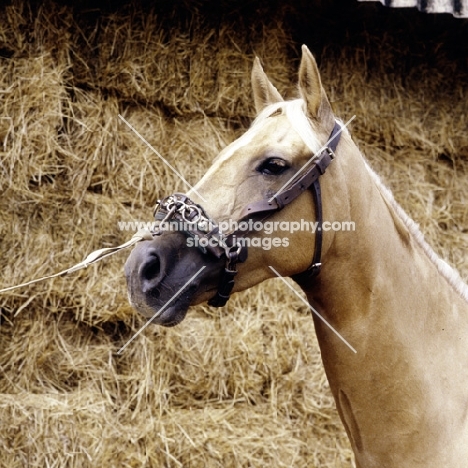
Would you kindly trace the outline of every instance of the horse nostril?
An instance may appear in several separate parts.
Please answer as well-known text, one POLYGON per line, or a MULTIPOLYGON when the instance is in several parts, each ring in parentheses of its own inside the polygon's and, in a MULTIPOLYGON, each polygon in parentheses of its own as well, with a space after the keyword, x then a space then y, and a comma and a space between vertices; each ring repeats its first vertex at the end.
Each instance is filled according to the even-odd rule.
POLYGON ((160 294, 158 287, 160 282, 161 270, 161 265, 159 257, 154 253, 150 253, 147 259, 142 266, 140 271, 141 283, 141 289, 144 294, 149 294, 153 297, 158 298, 160 294))
POLYGON ((149 259, 142 267, 141 272, 141 276, 144 281, 151 281, 155 279, 159 275, 160 271, 160 262, 159 257, 155 254, 151 254, 149 259))

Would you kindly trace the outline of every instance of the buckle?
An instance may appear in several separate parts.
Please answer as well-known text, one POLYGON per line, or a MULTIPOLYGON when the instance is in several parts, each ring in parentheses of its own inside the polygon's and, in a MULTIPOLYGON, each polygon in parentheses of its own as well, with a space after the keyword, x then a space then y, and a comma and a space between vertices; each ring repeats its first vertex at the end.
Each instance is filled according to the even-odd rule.
POLYGON ((335 159, 336 156, 334 152, 331 148, 327 146, 325 149, 330 157, 332 158, 330 159, 335 159))

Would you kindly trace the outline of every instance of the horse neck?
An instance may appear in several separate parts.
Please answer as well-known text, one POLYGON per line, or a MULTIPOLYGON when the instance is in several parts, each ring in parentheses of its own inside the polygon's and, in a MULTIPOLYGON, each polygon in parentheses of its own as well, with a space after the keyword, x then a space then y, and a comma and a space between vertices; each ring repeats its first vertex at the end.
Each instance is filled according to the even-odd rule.
MULTIPOLYGON (((311 284, 303 286, 309 300, 319 312, 356 350, 355 355, 324 322, 313 316, 326 372, 341 416, 356 452, 374 443, 373 455, 386 466, 395 466, 385 456, 385 441, 375 441, 373 437, 421 431, 428 441, 420 444, 421 453, 431 453, 429 444, 438 445, 421 427, 421 422, 432 419, 441 423, 443 435, 445 418, 452 418, 451 412, 444 410, 443 398, 452 398, 452 403, 466 417, 466 390, 468 381, 466 344, 468 340, 468 304, 435 262, 379 186, 354 145, 346 141, 328 173, 321 178, 323 197, 324 220, 355 221, 355 230, 351 232, 324 233, 324 251, 321 274, 311 284), (454 366, 453 361, 459 360, 460 365, 454 366)), ((461 428, 462 422, 455 418, 451 427, 461 428)))
MULTIPOLYGON (((353 318, 373 318, 383 315, 383 311, 396 303, 403 302, 405 306, 391 314, 409 319, 407 309, 412 310, 411 316, 416 320, 427 320, 435 305, 428 309, 414 303, 421 304, 423 297, 442 297, 437 303, 439 309, 444 310, 444 297, 462 308, 468 307, 468 287, 462 282, 457 273, 438 257, 426 243, 416 225, 395 202, 390 192, 381 184, 379 179, 368 167, 357 148, 348 137, 343 143, 344 148, 321 180, 324 221, 341 221, 345 228, 351 220, 355 229, 336 232, 324 232, 323 263, 321 275, 302 287, 309 298, 323 306, 332 306, 328 313, 338 321, 350 321, 350 313, 340 314, 337 310, 346 305, 348 311, 354 311, 353 318), (382 299, 379 310, 374 306, 377 299, 382 299)), ((443 319, 446 314, 438 313, 435 317, 443 319)))

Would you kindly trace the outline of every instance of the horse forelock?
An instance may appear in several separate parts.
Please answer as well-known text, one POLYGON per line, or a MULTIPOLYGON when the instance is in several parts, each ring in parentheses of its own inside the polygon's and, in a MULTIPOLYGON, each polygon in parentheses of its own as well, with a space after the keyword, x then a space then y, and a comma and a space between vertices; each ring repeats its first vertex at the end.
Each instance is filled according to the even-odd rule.
POLYGON ((306 106, 303 99, 297 99, 289 101, 284 101, 272 104, 266 107, 257 117, 250 128, 255 128, 265 120, 280 115, 285 115, 288 119, 292 127, 309 149, 312 154, 314 154, 322 147, 318 137, 311 124, 311 123, 306 114, 306 106))

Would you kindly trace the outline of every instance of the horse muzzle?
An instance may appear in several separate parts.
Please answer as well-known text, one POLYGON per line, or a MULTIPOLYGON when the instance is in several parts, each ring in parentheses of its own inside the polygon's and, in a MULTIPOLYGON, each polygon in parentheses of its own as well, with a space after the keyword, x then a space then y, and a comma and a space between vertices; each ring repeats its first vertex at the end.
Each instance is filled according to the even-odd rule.
MULTIPOLYGON (((184 235, 180 233, 168 233, 156 237, 151 241, 143 241, 134 248, 127 259, 124 269, 126 277, 129 300, 132 306, 140 313, 156 324, 169 327, 177 325, 185 318, 188 308, 193 302, 195 297, 200 291, 201 283, 205 290, 211 282, 209 277, 213 267, 211 259, 207 259, 198 249, 188 246, 184 235)), ((219 271, 220 265, 215 265, 215 276, 219 271)), ((216 283, 214 278, 214 288, 216 283)))

